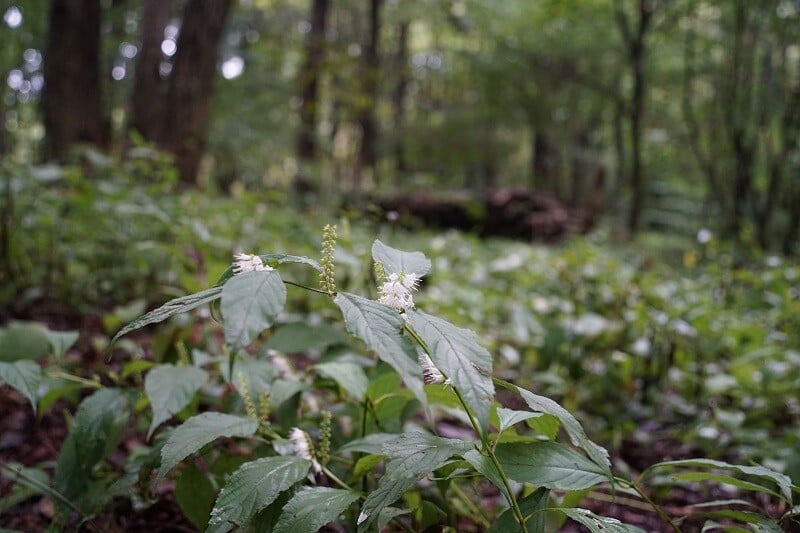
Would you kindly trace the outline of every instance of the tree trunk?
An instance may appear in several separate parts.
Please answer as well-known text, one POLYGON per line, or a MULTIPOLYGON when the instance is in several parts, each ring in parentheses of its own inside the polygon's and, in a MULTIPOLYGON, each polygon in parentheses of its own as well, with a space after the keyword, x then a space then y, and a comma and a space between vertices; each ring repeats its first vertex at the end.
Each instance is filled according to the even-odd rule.
POLYGON ((395 168, 398 174, 404 174, 409 170, 405 152, 405 124, 406 118, 405 105, 410 75, 408 65, 408 38, 409 22, 405 20, 399 24, 398 32, 397 53, 396 57, 397 79, 392 96, 395 138, 393 143, 395 158, 395 168))
POLYGON ((363 100, 358 120, 361 131, 361 142, 354 172, 354 184, 357 188, 362 185, 365 168, 374 173, 377 160, 377 127, 375 115, 379 71, 379 53, 378 49, 380 29, 380 11, 382 0, 369 0, 369 36, 364 48, 363 63, 364 69, 362 90, 363 100))
POLYGON ((216 70, 218 50, 226 20, 234 0, 190 0, 186 3, 182 25, 178 39, 175 59, 169 80, 169 87, 167 92, 162 145, 173 154, 181 180, 186 183, 194 183, 205 147, 213 83, 216 70))
POLYGON ((324 58, 326 25, 330 4, 330 0, 313 0, 311 14, 311 28, 305 44, 305 59, 302 67, 298 75, 301 99, 300 116, 300 126, 297 141, 296 151, 299 162, 315 160, 317 153, 317 148, 315 137, 317 119, 319 80, 324 58))
POLYGON ((49 30, 45 54, 44 74, 46 82, 41 101, 45 132, 44 155, 46 159, 64 160, 71 145, 85 141, 104 148, 108 140, 108 127, 102 113, 100 73, 100 39, 101 7, 100 0, 51 0, 49 30))
POLYGON ((140 37, 141 45, 137 60, 130 106, 131 112, 130 129, 136 130, 146 141, 159 142, 165 109, 165 82, 160 75, 160 65, 163 57, 161 47, 164 37, 164 31, 168 23, 174 0, 145 0, 143 8, 140 37))

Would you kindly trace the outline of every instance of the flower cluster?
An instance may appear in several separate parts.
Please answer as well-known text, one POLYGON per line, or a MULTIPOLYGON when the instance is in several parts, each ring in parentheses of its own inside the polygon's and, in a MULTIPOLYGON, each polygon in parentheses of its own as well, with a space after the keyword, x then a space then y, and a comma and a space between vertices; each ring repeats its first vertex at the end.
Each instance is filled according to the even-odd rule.
POLYGON ((313 445, 310 436, 304 431, 296 427, 289 432, 289 440, 292 446, 294 455, 299 458, 305 459, 311 462, 314 472, 318 474, 323 470, 321 465, 314 455, 313 450, 313 445))
POLYGON ((437 368, 428 354, 424 352, 420 352, 418 359, 423 371, 423 383, 427 385, 434 384, 440 384, 451 385, 450 379, 446 379, 442 372, 437 368))
POLYGON ((377 301, 398 311, 402 311, 410 309, 414 307, 412 291, 417 289, 420 279, 415 273, 391 273, 386 280, 379 288, 380 297, 377 301))
POLYGON ((238 253, 234 255, 235 262, 233 264, 233 270, 234 274, 238 274, 253 271, 272 271, 274 269, 268 265, 265 265, 262 260, 258 255, 254 255, 242 253, 238 253))

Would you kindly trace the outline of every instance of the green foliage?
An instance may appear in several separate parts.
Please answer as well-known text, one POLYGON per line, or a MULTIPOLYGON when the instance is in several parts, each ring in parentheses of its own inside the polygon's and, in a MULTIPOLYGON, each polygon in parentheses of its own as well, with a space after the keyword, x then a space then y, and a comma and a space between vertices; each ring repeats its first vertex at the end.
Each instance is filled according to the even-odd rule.
MULTIPOLYGON (((784 343, 796 342, 792 298, 781 298, 794 266, 769 267, 759 276, 736 270, 715 297, 739 302, 738 309, 720 309, 698 289, 707 282, 696 261, 672 287, 659 276, 588 242, 552 251, 493 241, 480 248, 455 234, 443 246, 438 235, 431 238, 432 259, 374 242, 374 255, 356 262, 364 266, 377 262, 387 277, 378 280, 377 300, 342 290, 334 294, 312 288, 319 278, 316 260, 282 254, 251 256, 259 268, 243 272, 240 265, 218 264, 216 287, 177 298, 131 322, 114 337, 119 348, 128 340, 120 337, 147 325, 162 323, 155 336, 192 327, 192 337, 169 337, 164 353, 179 363, 126 362, 121 377, 109 371, 114 388, 104 388, 100 379, 69 378, 80 386, 101 389, 81 403, 58 461, 53 484, 65 519, 76 513, 86 518, 115 498, 146 492, 174 471, 177 504, 195 526, 221 532, 237 527, 272 527, 280 531, 320 528, 332 521, 350 530, 368 530, 391 520, 411 529, 468 522, 496 531, 542 531, 566 517, 594 531, 633 531, 637 529, 578 507, 589 490, 615 490, 680 528, 681 524, 658 507, 659 494, 670 487, 701 482, 735 487, 745 504, 711 501, 696 510, 695 519, 774 527, 791 523, 798 489, 777 460, 792 458, 791 430, 770 419, 768 394, 790 392, 796 362, 784 343), (673 415, 664 399, 676 395, 718 401, 713 421, 696 412, 688 431, 711 422, 734 435, 753 437, 772 431, 778 441, 758 450, 751 445, 730 446, 743 460, 695 459, 654 464, 640 475, 618 464, 613 472, 608 452, 587 434, 608 435, 612 423, 622 424, 658 404, 668 422, 673 415), (118 444, 132 412, 137 414, 136 431, 155 440, 129 456, 123 468, 105 460, 118 444), (764 397, 754 416, 734 412, 733 401, 747 397, 764 397), (492 484, 505 502, 495 509, 473 499, 492 484), (383 303, 389 291, 408 291, 408 308, 383 303), (681 376, 660 375, 656 364, 672 348, 671 368, 681 376), (203 319, 202 305, 216 305, 221 326, 203 319), (648 388, 633 381, 652 372, 658 379, 648 388), (770 517, 754 493, 784 514, 770 517), (428 275, 424 289, 403 275, 428 275), (659 379, 671 384, 670 396, 660 390, 659 379), (744 465, 765 457, 767 466, 744 465), (593 365, 604 362, 602 381, 593 365), (765 327, 787 335, 768 337, 765 327), (514 378, 514 385, 493 375, 514 378), (743 346, 747 356, 733 355, 743 346), (563 397, 563 406, 548 395, 563 397), (164 427, 175 416, 175 427, 164 427)), ((50 377, 50 364, 32 365, 16 348, 0 375, 35 405, 44 389, 57 392, 64 378, 50 377)), ((58 355, 75 336, 61 333, 42 345, 28 327, 30 353, 58 355)), ((346 279, 339 271, 335 286, 361 288, 366 277, 346 279)), ((10 502, 43 493, 21 484, 10 502)), ((338 244, 357 256, 358 245, 338 244)))

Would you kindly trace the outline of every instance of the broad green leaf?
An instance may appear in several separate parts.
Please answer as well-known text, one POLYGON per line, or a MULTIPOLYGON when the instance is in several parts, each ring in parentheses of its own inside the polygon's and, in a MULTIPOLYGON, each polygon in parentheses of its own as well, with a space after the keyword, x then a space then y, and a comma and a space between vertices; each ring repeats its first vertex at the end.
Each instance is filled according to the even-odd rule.
POLYGON ((362 438, 353 440, 349 442, 340 448, 337 453, 357 452, 371 454, 383 454, 383 446, 397 441, 399 434, 381 433, 372 433, 362 438))
POLYGON ((775 496, 777 498, 782 498, 780 494, 771 488, 748 481, 736 478, 731 475, 714 472, 700 471, 684 471, 673 474, 670 478, 676 481, 681 481, 700 482, 709 481, 734 486, 743 490, 757 492, 761 492, 775 496))
POLYGON ((422 252, 407 252, 395 249, 384 244, 379 240, 375 239, 372 248, 372 254, 373 260, 382 263, 387 273, 399 273, 414 274, 419 277, 423 276, 429 272, 431 268, 431 262, 422 252))
POLYGON ((38 359, 47 355, 50 349, 49 343, 44 332, 45 328, 40 323, 15 322, 0 330, 0 361, 11 362, 22 359, 38 359))
MULTIPOLYGON (((518 505, 526 521, 527 529, 530 533, 539 533, 545 531, 546 519, 546 513, 538 512, 547 508, 549 500, 549 489, 541 487, 532 493, 518 501, 518 505), (532 517, 532 513, 538 513, 532 517)), ((522 531, 512 509, 508 508, 493 522, 487 533, 514 533, 522 531)))
POLYGON ((394 507, 386 507, 380 511, 377 521, 377 530, 382 532, 384 528, 390 521, 399 516, 405 515, 410 513, 410 510, 406 509, 402 509, 394 507))
POLYGON ((5 382, 29 400, 35 413, 37 402, 37 392, 42 379, 41 367, 35 361, 22 359, 12 363, 0 362, 0 383, 5 382))
POLYGON ((184 313, 220 298, 222 291, 222 287, 213 287, 203 291, 171 300, 162 306, 141 316, 120 330, 112 339, 112 344, 122 336, 130 332, 150 324, 161 322, 176 314, 184 313))
POLYGON ((76 342, 79 337, 79 333, 76 331, 56 332, 49 329, 45 329, 44 333, 54 353, 56 360, 60 362, 63 356, 70 347, 76 342))
POLYGON ((149 371, 145 379, 145 390, 153 411, 153 416, 147 436, 148 440, 153 432, 160 424, 169 419, 189 404, 197 391, 208 380, 208 375, 204 370, 190 366, 176 366, 169 364, 164 364, 156 367, 149 371))
MULTIPOLYGON (((776 522, 761 514, 747 511, 728 509, 697 513, 693 513, 693 518, 700 518, 704 517, 713 518, 723 518, 727 520, 733 520, 757 526, 755 530, 761 533, 784 533, 785 530, 779 526, 776 522)), ((753 531, 747 527, 746 531, 753 531)), ((726 528, 725 531, 731 531, 726 528)))
POLYGON ((202 530, 207 526, 216 495, 217 489, 206 474, 195 465, 191 464, 181 471, 181 475, 177 478, 174 493, 176 502, 183 513, 198 530, 202 530))
POLYGON ((311 532, 317 531, 322 527, 335 520, 354 502, 359 498, 359 493, 353 491, 323 487, 304 487, 294 495, 284 508, 280 518, 272 533, 288 533, 311 532))
POLYGON ((490 458, 481 453, 476 449, 471 449, 463 454, 464 459, 472 465, 477 472, 481 474, 494 484, 501 492, 509 503, 514 497, 514 494, 509 493, 504 484, 502 475, 490 458))
POLYGON ((362 367, 353 363, 329 362, 331 363, 321 363, 314 366, 315 370, 324 377, 335 380, 353 399, 362 401, 369 385, 369 381, 362 367))
POLYGON ((252 436, 258 430, 258 423, 248 418, 214 412, 205 412, 190 418, 180 426, 173 431, 162 449, 162 462, 156 478, 156 482, 160 481, 172 468, 185 458, 209 443, 221 437, 245 437, 252 436))
POLYGON ((101 389, 82 401, 74 417, 72 431, 65 440, 61 448, 57 462, 54 479, 55 489, 65 497, 72 500, 84 494, 89 486, 95 466, 118 446, 129 418, 129 407, 123 391, 116 389, 101 389))
POLYGON ((559 419, 571 441, 573 445, 584 450, 595 463, 604 466, 606 473, 610 473, 610 462, 607 450, 590 440, 581 425, 574 416, 556 402, 546 397, 537 395, 521 387, 500 382, 506 387, 517 391, 525 401, 531 410, 552 415, 559 419))
POLYGON ((497 459, 507 476, 515 481, 543 486, 551 489, 572 490, 587 488, 612 479, 605 468, 591 461, 564 445, 549 441, 544 441, 537 443, 502 443, 497 446, 495 452, 497 459))
POLYGON ((393 367, 402 378, 406 385, 423 405, 427 405, 427 399, 423 387, 421 368, 417 361, 416 351, 408 338, 403 335, 404 321, 400 315, 388 307, 371 300, 349 293, 339 292, 334 300, 342 312, 347 329, 353 335, 358 337, 381 359, 393 367))
POLYGON ((265 457, 245 464, 232 474, 218 496, 211 513, 208 531, 219 533, 228 531, 235 526, 244 527, 258 511, 268 506, 282 492, 307 476, 310 466, 310 461, 292 456, 277 456, 275 457, 265 457))
POLYGON ((295 322, 280 327, 266 341, 265 346, 287 354, 302 352, 314 349, 322 349, 335 344, 346 342, 347 336, 341 329, 324 323, 316 325, 312 325, 305 322, 295 322))
POLYGON ((520 422, 533 418, 542 416, 544 413, 537 413, 529 411, 519 411, 500 407, 497 409, 497 413, 499 420, 499 425, 498 432, 501 433, 506 429, 520 422))
POLYGON ((222 287, 221 308, 224 321, 225 340, 235 354, 250 344, 265 330, 271 326, 284 307, 286 299, 286 288, 277 272, 273 270, 244 272, 233 277, 222 287))
POLYGON ((591 533, 645 533, 645 531, 633 525, 625 524, 614 518, 601 517, 588 510, 579 508, 559 508, 558 510, 576 522, 588 528, 591 533))
POLYGON ((410 310, 406 314, 408 321, 427 346, 431 358, 435 364, 451 382, 461 395, 467 405, 475 416, 483 432, 487 432, 489 412, 494 396, 494 387, 491 376, 492 364, 490 355, 487 350, 478 344, 473 332, 458 327, 442 319, 418 311, 410 310))
MULTIPOLYGON (((742 474, 754 476, 767 479, 773 482, 780 488, 781 494, 787 502, 792 503, 792 480, 787 476, 769 469, 762 466, 751 466, 737 465, 715 460, 707 459, 687 459, 659 463, 648 468, 648 470, 664 467, 697 467, 713 469, 731 470, 742 474)), ((710 472, 706 474, 710 479, 716 473, 710 472)))
POLYGON ((382 449, 383 454, 390 458, 386 465, 386 472, 380 480, 376 489, 367 496, 358 519, 359 531, 366 530, 377 517, 381 510, 401 497, 425 473, 431 472, 442 466, 454 455, 461 455, 474 447, 476 443, 455 439, 447 439, 419 432, 399 434, 395 441, 384 445, 382 449))

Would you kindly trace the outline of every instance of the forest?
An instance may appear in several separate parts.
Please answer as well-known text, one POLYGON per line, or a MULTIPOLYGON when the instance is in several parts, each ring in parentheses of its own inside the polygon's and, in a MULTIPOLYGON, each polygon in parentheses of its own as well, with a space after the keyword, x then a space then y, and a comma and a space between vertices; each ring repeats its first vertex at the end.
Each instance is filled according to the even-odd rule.
POLYGON ((0 533, 52 531, 459 532, 800 532, 800 0, 3 0, 0 4, 0 373, 0 533))

